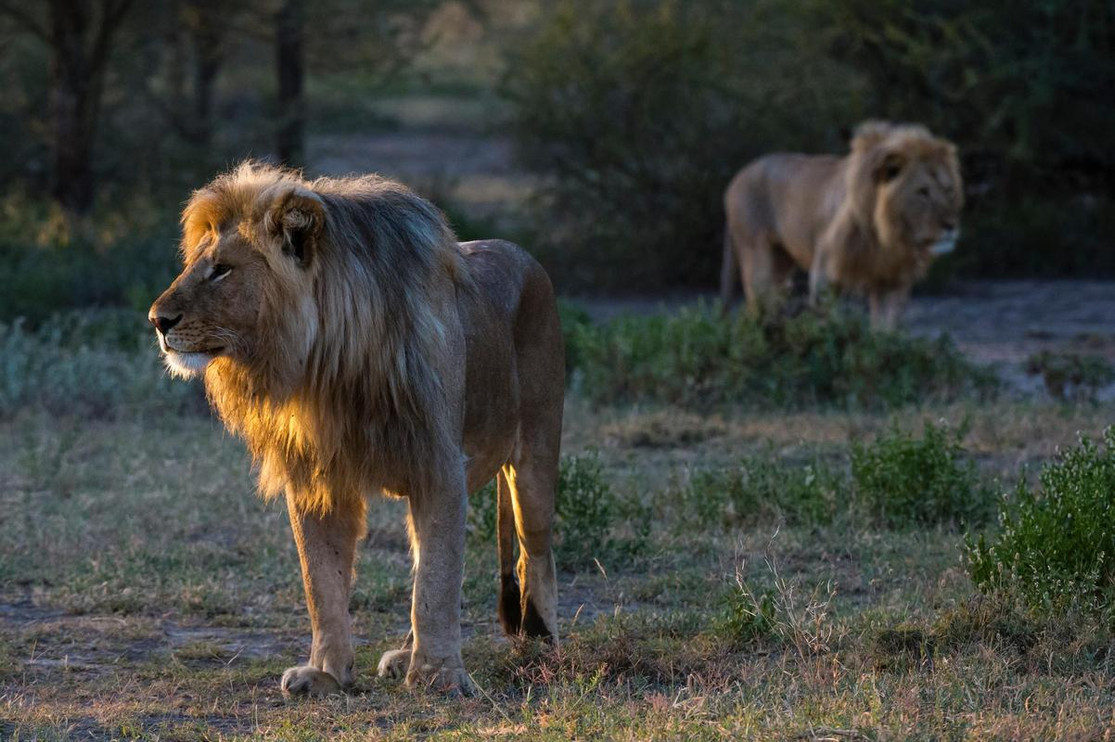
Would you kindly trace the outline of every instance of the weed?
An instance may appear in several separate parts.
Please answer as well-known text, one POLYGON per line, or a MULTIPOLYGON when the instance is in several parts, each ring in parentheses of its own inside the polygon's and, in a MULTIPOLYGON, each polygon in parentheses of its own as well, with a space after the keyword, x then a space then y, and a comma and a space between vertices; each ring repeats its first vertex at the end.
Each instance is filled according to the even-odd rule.
POLYGON ((836 634, 836 627, 832 620, 832 604, 836 594, 835 584, 831 581, 821 582, 806 590, 797 578, 783 578, 773 557, 768 556, 764 561, 772 579, 772 587, 764 589, 754 588, 745 577, 745 562, 737 562, 734 585, 728 596, 728 614, 720 626, 734 643, 743 645, 767 638, 794 648, 801 658, 829 651, 836 634))
POLYGON ((616 513, 616 495, 602 474, 602 466, 598 454, 591 453, 563 458, 560 468, 556 506, 557 527, 560 540, 557 550, 557 559, 563 566, 574 567, 592 564, 594 557, 602 556, 609 550, 612 523, 616 513))
POLYGON ((1094 401, 1098 390, 1115 381, 1115 367, 1103 356, 1059 353, 1044 351, 1029 357, 1026 363, 1026 372, 1032 375, 1040 375, 1049 394, 1059 401, 1094 401))
POLYGON ((974 463, 965 459, 960 439, 961 432, 927 422, 921 438, 896 430, 881 436, 872 445, 854 444, 851 451, 851 472, 857 498, 876 521, 892 528, 906 528, 934 524, 979 524, 988 520, 994 509, 994 492, 981 482, 974 463))
POLYGON ((1031 488, 1023 478, 1018 483, 1013 502, 1004 499, 1000 506, 1001 531, 989 539, 985 534, 966 539, 966 553, 972 578, 985 593, 1001 589, 1017 593, 1032 609, 1059 614, 1071 610, 1098 612, 1108 609, 1115 592, 1115 427, 1104 431, 1102 447, 1086 438, 1055 461, 1043 467, 1039 477, 1040 488, 1031 488))
POLYGON ((847 488, 842 476, 820 459, 804 465, 786 464, 769 455, 751 455, 734 468, 698 470, 692 473, 687 484, 676 493, 677 504, 685 510, 679 521, 689 527, 695 519, 698 526, 736 527, 775 523, 790 525, 817 525, 831 522, 840 507, 838 494, 847 488))
POLYGON ((722 318, 717 307, 704 303, 667 315, 619 318, 604 326, 579 326, 573 333, 574 352, 583 376, 582 391, 596 404, 652 402, 704 409, 732 403, 754 408, 796 408, 813 405, 876 409, 993 394, 998 384, 991 372, 970 364, 946 336, 932 340, 895 333, 871 332, 863 316, 829 305, 791 317, 781 316, 759 319, 746 312, 722 318))

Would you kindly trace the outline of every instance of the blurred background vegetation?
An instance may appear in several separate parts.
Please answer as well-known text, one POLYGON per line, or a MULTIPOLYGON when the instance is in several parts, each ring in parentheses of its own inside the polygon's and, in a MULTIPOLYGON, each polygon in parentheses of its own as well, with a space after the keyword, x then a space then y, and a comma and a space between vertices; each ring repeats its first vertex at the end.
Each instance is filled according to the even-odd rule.
POLYGON ((519 239, 543 259, 563 293, 711 288, 719 262, 722 190, 732 174, 750 159, 771 150, 842 152, 853 125, 869 116, 921 121, 961 146, 969 203, 961 249, 937 266, 939 277, 1115 276, 1115 6, 1106 0, 928 0, 914 4, 896 0, 415 0, 149 0, 0 1, 0 126, 0 321, 22 316, 32 328, 60 309, 100 306, 145 307, 174 271, 177 211, 191 189, 246 155, 302 166, 311 175, 374 169, 403 179, 445 207, 462 238, 497 235, 519 239))

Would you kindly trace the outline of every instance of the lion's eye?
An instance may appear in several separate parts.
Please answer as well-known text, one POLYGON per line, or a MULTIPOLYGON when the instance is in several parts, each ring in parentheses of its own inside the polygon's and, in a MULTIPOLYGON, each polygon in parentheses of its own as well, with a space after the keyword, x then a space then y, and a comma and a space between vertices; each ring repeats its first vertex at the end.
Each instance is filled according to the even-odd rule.
POLYGON ((231 266, 224 264, 214 264, 209 275, 209 279, 212 281, 216 281, 227 275, 232 270, 231 266))

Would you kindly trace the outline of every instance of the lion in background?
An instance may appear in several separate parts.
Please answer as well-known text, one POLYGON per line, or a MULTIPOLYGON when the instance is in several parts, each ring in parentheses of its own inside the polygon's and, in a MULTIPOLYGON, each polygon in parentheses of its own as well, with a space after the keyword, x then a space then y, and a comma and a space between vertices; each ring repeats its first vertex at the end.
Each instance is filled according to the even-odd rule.
POLYGON ((919 125, 869 121, 856 128, 848 156, 772 154, 750 163, 733 178, 725 193, 726 225, 721 276, 721 296, 725 312, 730 306, 741 277, 750 310, 778 306, 795 265, 808 271, 811 302, 830 284, 841 290, 867 294, 873 328, 893 328, 908 299, 912 285, 924 276, 934 257, 953 250, 959 234, 959 215, 964 201, 956 147, 919 125))
POLYGON ((293 171, 247 162, 195 192, 183 212, 182 272, 149 310, 168 368, 182 376, 203 375, 208 398, 228 428, 244 438, 257 463, 260 492, 269 497, 284 491, 301 565, 313 634, 309 663, 286 670, 280 683, 284 694, 332 694, 352 682, 354 652, 348 611, 357 543, 364 534, 366 498, 380 492, 407 498, 414 567, 411 631, 405 648, 384 654, 378 672, 450 690, 470 690, 470 679, 462 664, 460 617, 467 495, 497 476, 501 622, 508 633, 557 638, 557 588, 551 543, 564 391, 563 341, 553 290, 544 270, 522 249, 502 240, 457 244, 440 211, 399 184, 374 176, 306 181, 293 171), (515 537, 520 547, 517 569, 513 563, 515 537))

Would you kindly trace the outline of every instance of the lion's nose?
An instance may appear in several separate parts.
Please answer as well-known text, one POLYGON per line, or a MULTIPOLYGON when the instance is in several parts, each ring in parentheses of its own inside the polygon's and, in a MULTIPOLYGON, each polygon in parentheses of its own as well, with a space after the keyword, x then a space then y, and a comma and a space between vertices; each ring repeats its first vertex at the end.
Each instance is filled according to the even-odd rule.
POLYGON ((153 312, 149 316, 149 320, 155 327, 159 333, 165 335, 176 325, 180 322, 183 316, 182 314, 172 318, 161 316, 153 312))

